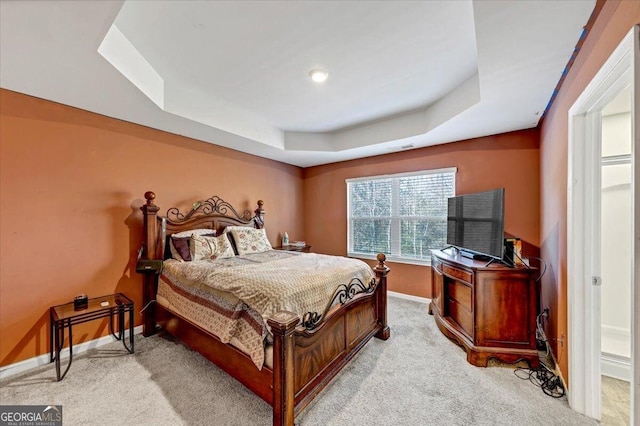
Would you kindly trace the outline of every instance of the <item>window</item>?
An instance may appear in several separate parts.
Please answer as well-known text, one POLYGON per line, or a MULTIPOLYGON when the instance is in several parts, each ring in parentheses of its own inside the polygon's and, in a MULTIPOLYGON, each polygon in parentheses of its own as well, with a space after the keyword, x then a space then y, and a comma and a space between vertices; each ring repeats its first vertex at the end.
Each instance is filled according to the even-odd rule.
POLYGON ((447 199, 455 195, 455 178, 456 168, 443 169, 354 179, 347 179, 348 255, 354 257, 372 258, 379 252, 385 253, 390 260, 412 263, 429 263, 431 249, 440 249, 446 246, 447 218, 447 199))

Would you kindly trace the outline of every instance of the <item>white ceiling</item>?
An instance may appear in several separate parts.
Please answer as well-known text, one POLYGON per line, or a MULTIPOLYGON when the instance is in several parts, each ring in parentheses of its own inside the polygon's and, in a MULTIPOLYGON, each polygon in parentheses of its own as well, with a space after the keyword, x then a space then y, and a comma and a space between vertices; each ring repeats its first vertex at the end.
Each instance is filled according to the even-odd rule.
POLYGON ((0 87, 304 167, 535 127, 594 7, 595 1, 377 1, 237 2, 209 1, 4 1, 0 2, 0 87), (327 69, 330 78, 322 85, 312 82, 307 74, 314 68, 327 69))

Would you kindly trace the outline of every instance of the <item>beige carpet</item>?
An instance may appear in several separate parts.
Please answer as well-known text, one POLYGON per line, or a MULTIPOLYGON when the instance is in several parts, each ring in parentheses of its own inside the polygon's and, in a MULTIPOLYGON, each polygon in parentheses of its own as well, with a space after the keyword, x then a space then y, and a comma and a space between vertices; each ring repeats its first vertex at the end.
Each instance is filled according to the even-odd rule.
MULTIPOLYGON (((392 337, 386 342, 374 339, 358 355, 296 420, 302 425, 586 425, 598 423, 570 410, 565 399, 552 399, 528 381, 517 378, 511 368, 477 368, 466 363, 464 351, 444 337, 437 328, 432 317, 426 314, 426 305, 395 298, 389 298, 389 315, 392 337)), ((137 335, 135 355, 126 355, 119 341, 77 357, 64 381, 56 383, 53 363, 0 382, 0 404, 62 404, 64 425, 270 425, 271 407, 198 354, 165 336, 146 338, 137 335)))

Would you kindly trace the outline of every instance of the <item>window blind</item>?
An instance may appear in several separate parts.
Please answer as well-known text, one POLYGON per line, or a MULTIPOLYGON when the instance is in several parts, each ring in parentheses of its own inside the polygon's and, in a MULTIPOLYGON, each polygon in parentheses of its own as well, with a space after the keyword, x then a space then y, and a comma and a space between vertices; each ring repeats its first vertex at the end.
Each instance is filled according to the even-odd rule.
POLYGON ((455 195, 455 168, 443 169, 347 180, 348 206, 348 251, 350 256, 373 255, 383 251, 390 259, 399 259, 424 261, 430 259, 430 250, 444 248, 446 240, 447 199, 455 195))

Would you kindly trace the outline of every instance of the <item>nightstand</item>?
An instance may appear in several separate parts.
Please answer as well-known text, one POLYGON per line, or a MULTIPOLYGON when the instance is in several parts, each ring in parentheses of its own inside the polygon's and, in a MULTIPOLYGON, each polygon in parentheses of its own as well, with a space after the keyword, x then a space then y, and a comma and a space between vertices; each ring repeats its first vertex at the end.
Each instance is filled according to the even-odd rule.
POLYGON ((308 253, 310 252, 311 246, 309 245, 302 246, 292 245, 284 245, 286 246, 273 247, 275 250, 292 251, 308 253))
POLYGON ((57 381, 62 380, 70 368, 73 358, 73 341, 72 326, 78 324, 102 318, 109 318, 109 331, 117 340, 121 340, 128 353, 134 354, 134 302, 122 293, 108 295, 89 299, 86 308, 75 310, 73 302, 50 307, 50 363, 55 361, 57 381), (60 361, 60 355, 65 341, 65 328, 68 328, 69 358, 65 371, 61 374, 60 361), (125 341, 125 316, 128 312, 129 344, 125 341), (116 334, 113 323, 114 317, 117 317, 118 329, 116 334))

